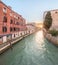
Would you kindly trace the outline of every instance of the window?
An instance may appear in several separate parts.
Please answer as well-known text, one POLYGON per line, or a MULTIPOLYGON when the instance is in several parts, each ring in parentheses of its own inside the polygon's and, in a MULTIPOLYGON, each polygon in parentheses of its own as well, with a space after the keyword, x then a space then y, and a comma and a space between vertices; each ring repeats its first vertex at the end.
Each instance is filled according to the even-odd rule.
POLYGON ((19 17, 18 18, 19 20, 19 17))
POLYGON ((5 13, 7 13, 7 10, 4 6, 3 11, 5 13))
POLYGON ((7 22, 7 17, 5 15, 3 18, 3 22, 7 22))
POLYGON ((19 28, 16 28, 16 31, 19 31, 19 28))
POLYGON ((16 31, 16 28, 14 26, 14 31, 16 31))
POLYGON ((2 42, 2 37, 0 37, 0 42, 2 42))
POLYGON ((10 13, 10 16, 12 16, 12 13, 10 13))
POLYGON ((16 25, 19 25, 19 22, 16 22, 16 25))
POLYGON ((15 38, 15 33, 14 36, 15 38))
POLYGON ((10 28, 10 32, 14 31, 13 30, 11 26, 10 28))
POLYGON ((10 24, 14 23, 13 22, 12 18, 10 21, 10 24))
POLYGON ((2 31, 5 32, 7 32, 7 27, 2 27, 2 31))
POLYGON ((58 13, 57 11, 54 13, 58 13))

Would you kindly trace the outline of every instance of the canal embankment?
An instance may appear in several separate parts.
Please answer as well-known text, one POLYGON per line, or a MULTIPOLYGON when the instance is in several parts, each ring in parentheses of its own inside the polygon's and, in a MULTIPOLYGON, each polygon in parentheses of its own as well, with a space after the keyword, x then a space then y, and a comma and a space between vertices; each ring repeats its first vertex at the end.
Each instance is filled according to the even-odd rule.
POLYGON ((58 46, 58 36, 54 37, 56 36, 53 36, 50 34, 44 29, 43 32, 45 38, 49 41, 56 46, 58 46))
POLYGON ((23 36, 22 36, 18 38, 9 42, 9 41, 1 45, 0 46, 0 54, 7 50, 8 48, 12 48, 12 45, 21 40, 22 38, 23 40, 23 36))
POLYGON ((7 50, 7 49, 12 48, 10 49, 14 48, 11 46, 17 43, 15 42, 17 42, 30 35, 36 32, 34 31, 32 32, 27 33, 23 35, 22 35, 19 37, 15 39, 10 40, 2 44, 0 44, 0 54, 1 54, 7 50))

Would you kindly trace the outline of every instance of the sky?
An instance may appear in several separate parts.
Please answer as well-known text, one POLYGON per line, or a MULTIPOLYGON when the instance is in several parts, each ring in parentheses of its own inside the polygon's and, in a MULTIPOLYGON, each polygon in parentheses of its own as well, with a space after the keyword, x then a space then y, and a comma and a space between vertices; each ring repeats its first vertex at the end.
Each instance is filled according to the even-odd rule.
POLYGON ((57 9, 58 9, 58 0, 2 0, 6 5, 11 6, 13 10, 21 15, 25 18, 27 22, 42 22, 43 20, 43 13, 46 11, 57 9))

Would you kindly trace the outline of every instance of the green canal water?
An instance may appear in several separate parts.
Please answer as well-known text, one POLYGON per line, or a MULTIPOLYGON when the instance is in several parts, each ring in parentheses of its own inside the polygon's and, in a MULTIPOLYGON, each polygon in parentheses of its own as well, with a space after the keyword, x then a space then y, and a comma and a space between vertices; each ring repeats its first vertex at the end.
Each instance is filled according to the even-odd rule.
POLYGON ((13 49, 10 49, 6 51, 6 52, 1 55, 0 56, 0 65, 58 65, 58 48, 56 47, 45 39, 43 36, 43 32, 41 31, 38 32, 29 36, 18 42, 16 43, 18 44, 13 45, 13 49))

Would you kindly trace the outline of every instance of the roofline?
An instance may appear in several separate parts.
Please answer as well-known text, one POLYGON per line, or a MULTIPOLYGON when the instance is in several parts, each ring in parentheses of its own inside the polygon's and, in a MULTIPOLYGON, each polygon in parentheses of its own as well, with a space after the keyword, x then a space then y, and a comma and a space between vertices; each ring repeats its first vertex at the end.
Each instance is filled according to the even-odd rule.
POLYGON ((20 16, 23 16, 18 13, 14 11, 1 1, 0 2, 1 3, 4 5, 13 12, 20 16))
POLYGON ((44 12, 44 13, 50 11, 54 11, 58 10, 58 9, 52 9, 54 10, 49 10, 44 12))
POLYGON ((7 8, 11 10, 8 6, 1 1, 0 2, 1 3, 7 7, 7 8))

